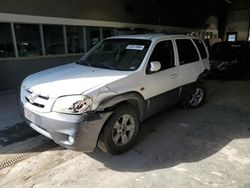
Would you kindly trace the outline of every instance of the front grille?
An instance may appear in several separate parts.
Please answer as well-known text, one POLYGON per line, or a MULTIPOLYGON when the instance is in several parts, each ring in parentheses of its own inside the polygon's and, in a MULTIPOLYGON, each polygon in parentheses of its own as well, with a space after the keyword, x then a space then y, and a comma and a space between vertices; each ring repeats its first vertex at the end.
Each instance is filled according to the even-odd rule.
POLYGON ((24 98, 31 104, 40 108, 44 108, 45 106, 45 105, 33 102, 32 102, 26 97, 24 98))
MULTIPOLYGON (((48 100, 50 98, 48 96, 38 95, 38 97, 43 99, 48 100)), ((27 88, 27 92, 31 94, 34 93, 28 89, 27 88)))

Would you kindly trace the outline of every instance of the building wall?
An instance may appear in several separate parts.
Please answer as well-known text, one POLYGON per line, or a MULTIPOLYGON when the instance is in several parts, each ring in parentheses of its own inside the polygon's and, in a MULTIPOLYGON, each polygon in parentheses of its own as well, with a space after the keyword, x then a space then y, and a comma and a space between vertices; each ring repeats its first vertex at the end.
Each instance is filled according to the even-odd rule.
MULTIPOLYGON (((134 23, 151 24, 186 27, 197 28, 204 28, 204 23, 209 15, 208 8, 204 8, 204 2, 191 1, 193 2, 177 0, 179 1, 163 1, 153 0, 149 1, 141 0, 97 0, 33 0, 0 0, 0 13, 7 13, 42 16, 67 18, 82 19, 106 21, 125 22, 134 23), (199 8, 203 8, 203 11, 197 11, 201 9, 199 8), (197 18, 197 12, 199 15, 197 18)), ((210 6, 210 3, 205 6, 210 6)))
MULTIPOLYGON (((226 27, 226 32, 238 32, 238 40, 246 40, 248 39, 250 22, 250 9, 246 9, 248 10, 233 10, 228 13, 228 17, 226 27)), ((225 34, 225 38, 226 40, 226 36, 225 34)))

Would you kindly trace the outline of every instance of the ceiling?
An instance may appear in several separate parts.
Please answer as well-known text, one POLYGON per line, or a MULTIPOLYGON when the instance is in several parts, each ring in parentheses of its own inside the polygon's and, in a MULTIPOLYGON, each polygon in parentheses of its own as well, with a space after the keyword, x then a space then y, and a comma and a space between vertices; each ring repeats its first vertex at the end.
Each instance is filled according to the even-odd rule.
POLYGON ((128 14, 132 14, 136 15, 142 11, 140 9, 147 9, 151 11, 151 16, 149 16, 145 19, 151 19, 152 23, 166 25, 179 26, 199 28, 206 28, 206 22, 209 16, 217 16, 219 20, 223 20, 226 18, 227 10, 233 5, 225 0, 190 0, 186 1, 180 0, 169 1, 159 0, 136 0, 138 1, 130 0, 124 0, 128 3, 125 8, 128 14), (143 8, 142 7, 143 4, 143 8))

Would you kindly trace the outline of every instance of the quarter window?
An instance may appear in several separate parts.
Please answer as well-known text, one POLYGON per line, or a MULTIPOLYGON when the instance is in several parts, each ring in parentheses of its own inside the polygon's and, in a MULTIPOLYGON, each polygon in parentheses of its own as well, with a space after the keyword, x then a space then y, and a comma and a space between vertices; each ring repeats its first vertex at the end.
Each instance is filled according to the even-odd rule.
POLYGON ((180 65, 194 62, 199 60, 198 52, 197 51, 194 45, 191 40, 187 39, 177 39, 176 41, 178 52, 180 65))
POLYGON ((153 61, 159 61, 161 64, 161 70, 164 70, 175 66, 174 57, 173 46, 172 41, 168 40, 169 41, 163 41, 158 43, 155 47, 150 58, 149 63, 153 61))
POLYGON ((207 58, 207 53, 204 45, 201 40, 197 39, 192 40, 194 41, 200 53, 202 59, 203 59, 207 58))

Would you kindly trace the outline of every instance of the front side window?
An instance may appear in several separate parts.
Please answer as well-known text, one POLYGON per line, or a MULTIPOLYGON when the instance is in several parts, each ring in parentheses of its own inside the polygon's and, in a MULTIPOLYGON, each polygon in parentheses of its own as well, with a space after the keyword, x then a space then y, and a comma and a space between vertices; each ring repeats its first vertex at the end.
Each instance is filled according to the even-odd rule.
POLYGON ((207 53, 204 45, 203 45, 202 41, 198 39, 194 39, 193 41, 194 41, 200 53, 202 59, 208 58, 207 57, 207 53))
POLYGON ((41 48, 41 43, 39 29, 39 25, 25 24, 15 24, 15 31, 17 44, 18 54, 21 57, 33 56, 37 56, 42 55, 41 48))
POLYGON ((175 66, 174 55, 173 46, 172 41, 168 40, 169 41, 163 41, 158 43, 155 47, 152 53, 149 61, 147 71, 151 62, 155 61, 159 61, 161 63, 161 67, 160 71, 163 70, 170 68, 175 66))
POLYGON ((124 71, 133 71, 139 68, 147 52, 150 45, 151 41, 147 40, 127 39, 109 39, 103 41, 99 44, 88 54, 81 59, 78 63, 84 65, 101 68, 124 71))
POLYGON ((15 56, 14 52, 13 41, 12 41, 10 25, 9 23, 0 23, 0 58, 4 58, 13 57, 15 56))
POLYGON ((191 40, 187 39, 176 39, 176 43, 178 51, 179 59, 179 61, 180 65, 195 62, 199 60, 199 58, 198 53, 194 45, 191 40))

